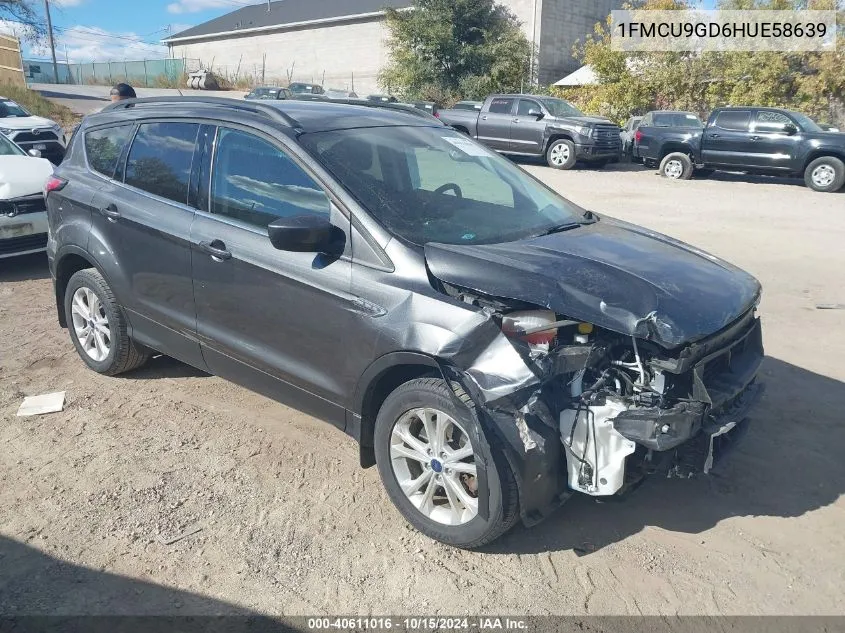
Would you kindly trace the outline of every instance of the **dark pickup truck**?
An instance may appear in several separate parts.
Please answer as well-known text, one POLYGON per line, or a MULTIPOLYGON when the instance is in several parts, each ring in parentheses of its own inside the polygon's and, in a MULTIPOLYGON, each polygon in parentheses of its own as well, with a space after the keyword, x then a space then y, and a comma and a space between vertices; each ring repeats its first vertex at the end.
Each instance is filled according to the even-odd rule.
POLYGON ((845 133, 825 131, 806 115, 781 109, 760 107, 732 107, 713 110, 705 127, 692 113, 674 112, 650 112, 643 119, 635 135, 634 155, 642 159, 647 166, 658 166, 662 176, 674 179, 688 179, 697 171, 702 174, 715 169, 803 177, 807 186, 816 191, 835 192, 845 186, 845 133))
POLYGON ((439 110, 438 116, 443 123, 476 139, 494 150, 507 154, 544 157, 550 167, 570 170, 579 160, 597 167, 620 160, 621 151, 620 128, 607 119, 587 116, 565 100, 543 96, 517 95, 492 95, 486 99, 480 111, 456 109, 439 110))

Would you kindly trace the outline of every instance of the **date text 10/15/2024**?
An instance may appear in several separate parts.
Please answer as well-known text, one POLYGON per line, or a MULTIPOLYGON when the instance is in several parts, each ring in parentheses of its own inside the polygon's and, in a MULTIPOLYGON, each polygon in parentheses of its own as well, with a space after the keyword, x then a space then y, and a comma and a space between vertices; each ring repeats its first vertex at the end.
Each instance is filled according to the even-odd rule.
POLYGON ((436 630, 440 631, 449 630, 502 630, 523 631, 528 629, 528 624, 525 619, 506 617, 401 617, 329 617, 307 618, 307 630, 316 631, 345 630, 350 631, 383 630, 427 631, 436 630))

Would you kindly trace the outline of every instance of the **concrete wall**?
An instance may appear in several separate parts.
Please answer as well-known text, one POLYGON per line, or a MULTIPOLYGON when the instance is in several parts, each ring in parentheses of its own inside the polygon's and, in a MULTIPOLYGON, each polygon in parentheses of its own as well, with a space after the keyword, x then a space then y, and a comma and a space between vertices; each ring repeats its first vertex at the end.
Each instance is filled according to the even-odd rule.
POLYGON ((596 22, 604 21, 612 10, 621 8, 623 0, 542 0, 539 46, 539 83, 546 85, 554 82, 579 68, 581 64, 572 56, 572 48, 578 40, 582 41, 592 32, 596 22))
MULTIPOLYGON (((355 91, 360 95, 381 91, 377 84, 378 73, 389 59, 384 41, 388 34, 382 19, 371 18, 354 22, 342 22, 315 28, 284 29, 270 34, 249 35, 173 45, 173 57, 198 58, 207 66, 214 64, 214 71, 230 79, 236 75, 240 58, 240 76, 249 75, 260 79, 263 53, 267 52, 265 83, 287 79, 287 73, 294 65, 293 80, 321 83, 325 71, 325 88, 351 89, 353 71, 355 91)), ((579 64, 571 55, 573 45, 592 31, 595 23, 604 20, 612 9, 621 7, 623 0, 501 0, 519 19, 528 38, 535 41, 539 52, 538 75, 541 84, 550 84, 578 68, 579 64)))
POLYGON ((313 28, 286 29, 267 34, 259 34, 223 39, 191 42, 171 47, 173 57, 199 58, 207 67, 214 63, 214 71, 231 79, 236 74, 240 59, 240 76, 251 75, 260 79, 263 55, 266 51, 265 82, 286 81, 289 71, 293 66, 292 80, 321 84, 325 70, 325 88, 351 89, 354 74, 354 89, 360 95, 378 92, 377 78, 380 70, 387 62, 387 53, 384 41, 387 35, 383 19, 368 19, 313 28))

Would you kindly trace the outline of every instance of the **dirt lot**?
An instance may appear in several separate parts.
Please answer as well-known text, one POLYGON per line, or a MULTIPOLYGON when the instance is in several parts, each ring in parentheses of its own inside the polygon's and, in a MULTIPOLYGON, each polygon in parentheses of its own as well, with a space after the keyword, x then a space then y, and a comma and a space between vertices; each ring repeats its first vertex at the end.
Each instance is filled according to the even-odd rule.
POLYGON ((640 169, 557 172, 538 166, 525 166, 579 204, 654 228, 705 248, 749 270, 763 281, 767 392, 748 437, 720 478, 688 481, 652 480, 621 504, 575 498, 547 522, 531 530, 519 527, 484 553, 451 550, 412 532, 390 505, 374 470, 359 471, 356 446, 342 433, 297 412, 165 358, 125 378, 106 378, 86 370, 57 321, 44 257, 0 261, 0 613, 216 613, 244 609, 271 614, 511 613, 516 614, 843 614, 845 577, 845 425, 845 310, 817 310, 816 304, 845 303, 845 194, 815 194, 797 184, 736 176, 674 184, 640 169), (15 418, 22 396, 66 389, 67 403, 64 412, 35 418, 15 418))

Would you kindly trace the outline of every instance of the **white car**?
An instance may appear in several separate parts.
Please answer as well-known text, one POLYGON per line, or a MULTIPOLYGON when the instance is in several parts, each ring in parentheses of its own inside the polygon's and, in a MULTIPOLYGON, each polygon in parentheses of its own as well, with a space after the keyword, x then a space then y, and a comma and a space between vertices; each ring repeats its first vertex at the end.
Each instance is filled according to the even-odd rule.
POLYGON ((31 150, 37 150, 43 158, 50 160, 53 164, 58 165, 64 157, 66 149, 66 140, 64 130, 58 123, 44 117, 34 116, 17 103, 4 97, 0 96, 0 133, 4 134, 27 152, 31 150))
POLYGON ((31 155, 0 133, 0 259, 14 256, 40 252, 46 249, 48 228, 44 194, 44 186, 53 173, 53 166, 48 160, 31 155))

